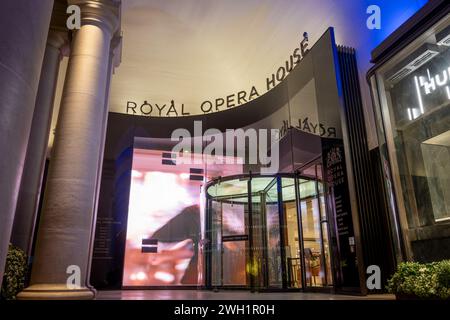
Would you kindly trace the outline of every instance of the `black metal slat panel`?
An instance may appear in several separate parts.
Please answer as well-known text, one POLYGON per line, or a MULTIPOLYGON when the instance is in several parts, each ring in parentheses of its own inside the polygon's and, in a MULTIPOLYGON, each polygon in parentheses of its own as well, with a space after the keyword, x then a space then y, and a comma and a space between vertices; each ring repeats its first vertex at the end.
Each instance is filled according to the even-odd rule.
POLYGON ((380 266, 384 280, 390 271, 390 267, 383 267, 390 264, 387 260, 390 243, 387 234, 391 231, 386 229, 385 216, 381 214, 380 204, 377 200, 375 177, 367 143, 367 137, 364 119, 363 108, 357 69, 356 58, 354 49, 340 46, 338 49, 338 58, 340 66, 343 91, 344 105, 346 120, 348 128, 350 153, 354 175, 357 202, 361 233, 361 237, 363 248, 364 266, 375 264, 380 266))
POLYGON ((190 180, 195 181, 203 181, 203 178, 205 178, 201 175, 192 175, 191 173, 190 178, 190 180))
POLYGON ((190 173, 193 174, 203 174, 204 172, 204 170, 199 168, 190 168, 190 173))
POLYGON ((229 235, 227 236, 222 236, 222 242, 233 241, 247 241, 249 239, 248 235, 229 235))
MULTIPOLYGON (((365 153, 364 145, 367 149, 365 142, 366 138, 366 134, 364 126, 364 119, 361 115, 362 108, 358 108, 358 106, 363 106, 359 94, 359 83, 354 81, 355 77, 353 70, 355 66, 351 56, 355 54, 352 49, 346 48, 344 55, 344 63, 346 64, 348 73, 346 74, 348 83, 346 87, 347 113, 350 120, 350 126, 352 129, 352 145, 354 146, 353 150, 353 164, 355 173, 356 185, 359 191, 358 196, 358 201, 362 210, 365 210, 364 206, 369 203, 367 186, 366 182, 368 176, 364 164, 367 164, 367 159, 364 157, 365 153)), ((370 215, 371 211, 365 211, 366 215, 366 219, 360 220, 363 226, 365 231, 362 235, 365 243, 372 243, 370 238, 374 231, 370 230, 373 224, 370 215)), ((373 255, 373 246, 366 246, 364 253, 368 265, 373 255)))
POLYGON ((174 160, 166 159, 162 159, 162 164, 165 165, 176 165, 176 162, 174 160))
POLYGON ((367 147, 365 143, 366 135, 364 124, 364 119, 361 115, 362 107, 362 102, 359 93, 358 81, 354 81, 353 67, 355 63, 352 59, 353 52, 347 48, 344 54, 344 59, 347 69, 346 79, 348 83, 346 87, 347 113, 350 120, 349 127, 352 128, 353 164, 355 175, 357 190, 359 191, 357 195, 360 211, 359 215, 365 214, 364 218, 360 219, 364 232, 362 234, 363 241, 367 244, 364 251, 365 259, 367 264, 371 264, 374 246, 369 244, 374 243, 370 240, 374 233, 371 229, 373 222, 371 218, 371 210, 366 210, 369 203, 370 194, 367 188, 368 174, 365 169, 368 164, 365 155, 368 151, 367 147))
POLYGON ((156 239, 142 239, 142 245, 156 245, 158 244, 158 240, 156 239))
POLYGON ((175 153, 167 152, 163 152, 162 154, 162 158, 172 159, 176 159, 177 155, 175 153))

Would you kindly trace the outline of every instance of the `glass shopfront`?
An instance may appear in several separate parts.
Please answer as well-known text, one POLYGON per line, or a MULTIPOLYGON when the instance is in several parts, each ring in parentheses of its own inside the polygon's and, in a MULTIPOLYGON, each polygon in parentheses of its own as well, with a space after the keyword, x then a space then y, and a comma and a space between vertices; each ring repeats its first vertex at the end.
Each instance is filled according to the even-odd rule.
POLYGON ((450 245, 450 15, 447 15, 403 49, 387 62, 376 68, 370 79, 374 99, 381 155, 392 216, 394 226, 401 225, 403 238, 399 236, 399 242, 404 241, 405 252, 409 258, 426 261, 450 258, 449 250, 441 250, 450 245))
MULTIPOLYGON (((250 288, 254 290, 269 289, 296 289, 312 287, 324 287, 333 285, 328 229, 329 230, 326 207, 324 202, 323 183, 317 175, 315 179, 300 175, 253 176, 249 175, 238 175, 212 181, 207 187, 206 224, 206 247, 205 251, 206 285, 213 288, 230 287, 250 288)), ((316 173, 320 165, 314 163, 313 167, 316 173)))

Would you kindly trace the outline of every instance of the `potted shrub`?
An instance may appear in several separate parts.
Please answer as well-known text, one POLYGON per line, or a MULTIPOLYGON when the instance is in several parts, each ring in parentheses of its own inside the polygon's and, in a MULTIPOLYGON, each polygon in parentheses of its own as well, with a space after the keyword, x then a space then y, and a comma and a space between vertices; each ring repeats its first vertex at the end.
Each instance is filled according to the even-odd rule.
POLYGON ((389 292, 395 294, 398 300, 415 299, 450 299, 450 260, 442 260, 444 261, 430 263, 406 262, 399 264, 396 272, 388 282, 387 288, 389 292))
POLYGON ((15 299, 17 294, 24 288, 26 275, 27 271, 27 257, 24 251, 19 248, 14 246, 10 243, 8 251, 5 268, 1 291, 1 299, 11 300, 15 299))

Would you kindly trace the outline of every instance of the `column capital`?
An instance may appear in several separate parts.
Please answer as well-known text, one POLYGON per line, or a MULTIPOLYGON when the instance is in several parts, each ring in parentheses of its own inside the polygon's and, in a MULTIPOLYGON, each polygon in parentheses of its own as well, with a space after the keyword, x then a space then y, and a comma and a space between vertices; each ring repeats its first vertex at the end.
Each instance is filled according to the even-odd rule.
POLYGON ((50 28, 47 40, 47 44, 59 50, 60 50, 62 55, 66 55, 65 52, 65 46, 67 46, 69 42, 69 35, 67 32, 56 30, 52 28, 50 28))
POLYGON ((68 56, 70 50, 69 46, 70 42, 70 34, 66 26, 67 12, 66 14, 67 4, 67 0, 55 0, 51 19, 47 42, 47 44, 61 51, 61 56, 68 56))
POLYGON ((120 65, 122 57, 122 36, 119 34, 115 34, 111 42, 110 54, 112 55, 113 62, 113 68, 117 68, 120 65))
POLYGON ((107 30, 113 35, 117 32, 120 26, 120 16, 121 0, 68 0, 68 5, 76 5, 80 7, 81 11, 81 25, 96 25, 103 29, 107 30))

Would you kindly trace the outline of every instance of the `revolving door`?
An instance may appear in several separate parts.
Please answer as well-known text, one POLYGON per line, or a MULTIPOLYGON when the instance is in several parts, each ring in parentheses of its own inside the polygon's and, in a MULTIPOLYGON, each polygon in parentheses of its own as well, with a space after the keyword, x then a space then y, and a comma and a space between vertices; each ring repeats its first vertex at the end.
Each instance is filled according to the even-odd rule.
POLYGON ((320 181, 306 177, 279 174, 274 176, 232 176, 211 181, 207 186, 206 192, 207 196, 205 232, 206 242, 205 250, 206 286, 210 288, 246 288, 254 290, 275 289, 299 289, 311 287, 326 287, 332 285, 332 279, 328 221, 325 200, 320 181))

